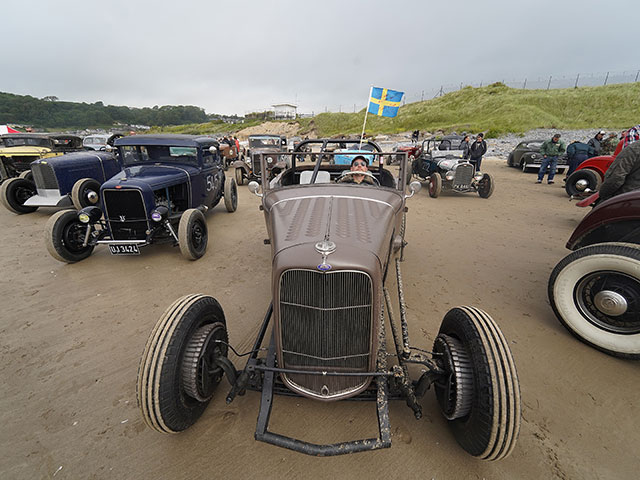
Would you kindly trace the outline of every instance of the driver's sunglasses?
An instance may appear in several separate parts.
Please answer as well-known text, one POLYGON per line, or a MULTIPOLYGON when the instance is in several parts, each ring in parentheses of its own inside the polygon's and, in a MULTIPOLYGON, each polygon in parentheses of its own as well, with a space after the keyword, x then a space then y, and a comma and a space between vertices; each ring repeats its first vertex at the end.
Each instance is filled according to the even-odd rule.
POLYGON ((367 166, 367 163, 363 161, 356 161, 352 164, 355 166, 367 166))

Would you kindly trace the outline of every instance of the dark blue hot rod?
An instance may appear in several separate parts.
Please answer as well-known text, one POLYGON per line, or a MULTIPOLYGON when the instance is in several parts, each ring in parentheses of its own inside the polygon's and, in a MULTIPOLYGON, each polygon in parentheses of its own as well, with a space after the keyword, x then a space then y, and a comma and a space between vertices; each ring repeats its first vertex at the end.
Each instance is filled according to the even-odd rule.
POLYGON ((223 197, 227 211, 234 212, 237 206, 237 190, 234 178, 225 178, 218 142, 214 138, 185 135, 137 135, 118 139, 115 143, 123 170, 102 185, 100 192, 101 208, 90 206, 78 211, 59 211, 49 219, 46 229, 46 244, 51 255, 61 261, 71 263, 85 259, 90 255, 97 244, 108 244, 112 255, 139 255, 139 247, 158 242, 170 242, 179 246, 183 255, 194 261, 204 255, 207 245, 207 228, 204 213, 215 206, 223 197))
POLYGON ((11 211, 18 214, 31 213, 39 207, 74 207, 78 209, 97 204, 99 199, 99 189, 102 184, 122 169, 114 153, 81 151, 55 157, 39 159, 30 164, 30 169, 18 178, 13 178, 4 182, 0 190, 0 200, 5 207, 11 211))

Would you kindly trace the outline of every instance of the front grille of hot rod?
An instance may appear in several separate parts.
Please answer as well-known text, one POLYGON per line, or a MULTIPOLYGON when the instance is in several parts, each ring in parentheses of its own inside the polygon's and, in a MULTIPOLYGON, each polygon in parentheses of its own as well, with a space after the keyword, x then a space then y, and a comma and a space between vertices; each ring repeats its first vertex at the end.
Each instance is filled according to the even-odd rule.
POLYGON ((146 211, 141 191, 132 189, 104 190, 103 195, 107 217, 113 240, 145 240, 148 227, 146 211))
MULTIPOLYGON (((308 270, 288 270, 282 274, 279 287, 279 335, 284 369, 347 372, 369 372, 372 337, 372 286, 370 277, 364 273, 352 271, 338 271, 325 273, 308 270)), ((294 374, 285 374, 286 378, 294 387, 311 396, 328 399, 346 395, 359 389, 369 381, 367 376, 333 376, 294 374)))
POLYGON ((454 187, 463 187, 467 188, 471 184, 474 172, 474 166, 468 163, 464 163, 456 166, 455 171, 455 177, 453 183, 454 187))
POLYGON ((31 169, 36 187, 42 189, 53 189, 58 190, 59 188, 57 180, 53 169, 50 164, 40 163, 34 163, 31 167, 31 169))

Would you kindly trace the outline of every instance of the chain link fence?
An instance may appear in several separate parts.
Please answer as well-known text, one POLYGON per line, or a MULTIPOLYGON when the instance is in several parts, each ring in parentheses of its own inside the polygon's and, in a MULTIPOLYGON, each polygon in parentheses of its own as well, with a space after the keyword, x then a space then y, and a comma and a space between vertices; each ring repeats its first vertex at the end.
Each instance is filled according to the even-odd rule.
MULTIPOLYGON (((640 70, 616 72, 580 73, 573 75, 566 75, 558 76, 550 75, 546 77, 541 76, 520 78, 510 78, 495 79, 491 81, 483 81, 472 83, 463 82, 455 84, 442 85, 437 88, 426 89, 419 92, 406 92, 403 98, 402 105, 432 99, 468 86, 475 87, 482 87, 497 82, 501 82, 512 88, 527 89, 539 89, 544 90, 599 86, 614 84, 634 83, 640 81, 640 70)), ((336 112, 354 113, 364 109, 366 104, 346 104, 326 106, 320 111, 298 113, 298 117, 312 117, 318 114, 327 112, 338 113, 336 112)))

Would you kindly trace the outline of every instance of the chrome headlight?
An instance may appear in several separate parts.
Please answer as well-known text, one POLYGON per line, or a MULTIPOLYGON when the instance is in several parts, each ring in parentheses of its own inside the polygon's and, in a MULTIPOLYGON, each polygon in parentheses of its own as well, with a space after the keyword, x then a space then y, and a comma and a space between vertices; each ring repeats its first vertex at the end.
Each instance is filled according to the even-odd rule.
POLYGON ((481 180, 483 178, 484 174, 481 172, 477 171, 474 175, 474 179, 477 181, 481 180))
POLYGON ((455 177, 455 173, 452 171, 448 171, 445 175, 446 180, 453 180, 455 177))
POLYGON ((167 207, 165 206, 159 206, 151 212, 151 219, 156 222, 159 222, 167 218, 169 212, 167 207))
POLYGON ((266 160, 268 164, 274 163, 272 162, 274 161, 273 157, 269 156, 266 160))
POLYGON ((90 206, 82 209, 78 212, 78 220, 85 224, 98 222, 102 216, 102 212, 100 208, 95 206, 90 206))

